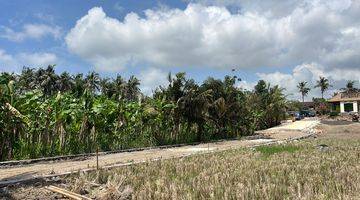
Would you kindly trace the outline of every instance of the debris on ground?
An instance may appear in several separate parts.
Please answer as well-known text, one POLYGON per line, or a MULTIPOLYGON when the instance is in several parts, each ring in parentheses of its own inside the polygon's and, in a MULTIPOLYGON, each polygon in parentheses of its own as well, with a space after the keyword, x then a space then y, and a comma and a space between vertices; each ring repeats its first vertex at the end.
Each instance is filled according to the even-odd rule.
POLYGON ((328 151, 329 150, 329 146, 325 144, 321 144, 316 146, 320 151, 328 151))
POLYGON ((64 189, 54 186, 48 186, 44 188, 46 189, 53 192, 58 193, 62 195, 71 199, 78 200, 92 200, 89 198, 81 195, 64 189))

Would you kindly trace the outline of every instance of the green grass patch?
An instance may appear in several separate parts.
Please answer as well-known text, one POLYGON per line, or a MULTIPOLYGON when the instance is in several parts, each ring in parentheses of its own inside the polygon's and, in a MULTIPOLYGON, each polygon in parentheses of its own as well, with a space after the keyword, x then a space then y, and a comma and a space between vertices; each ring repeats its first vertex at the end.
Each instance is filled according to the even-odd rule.
POLYGON ((275 154, 284 152, 293 153, 296 151, 297 151, 301 148, 300 147, 292 145, 277 145, 275 146, 261 146, 256 148, 256 150, 260 152, 265 156, 269 156, 275 154))

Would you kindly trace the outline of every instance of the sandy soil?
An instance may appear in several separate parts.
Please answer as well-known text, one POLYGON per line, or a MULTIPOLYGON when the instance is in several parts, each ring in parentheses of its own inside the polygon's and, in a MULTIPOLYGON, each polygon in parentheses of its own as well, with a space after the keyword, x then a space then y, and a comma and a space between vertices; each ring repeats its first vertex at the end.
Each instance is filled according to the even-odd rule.
POLYGON ((273 136, 277 137, 275 136, 281 137, 280 139, 291 137, 295 134, 294 133, 303 131, 306 129, 312 128, 318 125, 320 121, 319 120, 318 118, 307 118, 300 121, 298 121, 282 124, 282 125, 271 128, 264 130, 256 131, 256 133, 264 135, 273 136))
MULTIPOLYGON (((320 122, 316 119, 308 119, 280 126, 272 129, 278 130, 270 136, 274 139, 243 140, 237 140, 203 144, 165 149, 155 149, 133 152, 118 153, 99 156, 99 164, 101 167, 108 166, 117 165, 121 163, 138 162, 155 159, 163 159, 182 156, 201 152, 223 150, 233 148, 246 147, 270 142, 278 140, 282 140, 297 137, 306 136, 308 133, 301 131, 311 127, 320 122)), ((21 166, 14 166, 0 169, 0 183, 15 180, 28 179, 26 178, 39 177, 54 174, 60 174, 68 172, 77 172, 77 171, 96 167, 96 157, 90 157, 89 159, 78 161, 71 160, 63 161, 56 161, 32 164, 21 166)))

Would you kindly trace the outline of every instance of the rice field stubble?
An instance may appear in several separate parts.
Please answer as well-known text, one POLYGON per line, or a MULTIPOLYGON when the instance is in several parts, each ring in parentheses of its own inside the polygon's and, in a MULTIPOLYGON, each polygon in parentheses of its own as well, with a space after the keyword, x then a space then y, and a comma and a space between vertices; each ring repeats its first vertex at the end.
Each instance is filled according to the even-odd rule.
POLYGON ((252 149, 240 149, 193 156, 181 159, 176 159, 151 162, 107 171, 103 170, 96 173, 83 174, 79 177, 69 179, 77 186, 69 188, 76 192, 81 192, 79 188, 87 191, 91 197, 104 197, 104 194, 134 199, 359 199, 360 189, 360 140, 349 141, 319 140, 308 140, 302 142, 292 143, 284 145, 260 147, 252 149), (94 188, 89 183, 103 184, 103 186, 94 188), (329 147, 324 149, 318 144, 325 144, 329 147))

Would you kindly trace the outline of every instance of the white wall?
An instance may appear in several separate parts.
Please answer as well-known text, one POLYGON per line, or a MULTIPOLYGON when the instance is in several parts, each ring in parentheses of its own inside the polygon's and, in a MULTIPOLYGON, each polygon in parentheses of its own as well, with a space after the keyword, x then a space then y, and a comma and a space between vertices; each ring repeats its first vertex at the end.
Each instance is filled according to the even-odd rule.
POLYGON ((352 101, 354 102, 340 102, 340 112, 343 113, 345 112, 345 108, 344 104, 351 103, 353 104, 353 111, 355 112, 359 112, 359 105, 357 101, 352 101))
POLYGON ((343 113, 345 112, 344 105, 345 102, 340 102, 340 112, 343 113))

